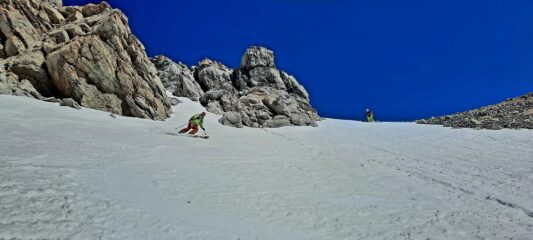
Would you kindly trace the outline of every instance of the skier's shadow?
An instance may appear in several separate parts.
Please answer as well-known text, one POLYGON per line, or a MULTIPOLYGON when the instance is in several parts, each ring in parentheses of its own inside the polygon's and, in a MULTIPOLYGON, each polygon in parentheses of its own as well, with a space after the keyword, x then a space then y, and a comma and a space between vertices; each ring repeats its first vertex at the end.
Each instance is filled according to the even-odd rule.
POLYGON ((169 132, 164 133, 167 135, 176 136, 185 136, 185 135, 177 133, 169 132))

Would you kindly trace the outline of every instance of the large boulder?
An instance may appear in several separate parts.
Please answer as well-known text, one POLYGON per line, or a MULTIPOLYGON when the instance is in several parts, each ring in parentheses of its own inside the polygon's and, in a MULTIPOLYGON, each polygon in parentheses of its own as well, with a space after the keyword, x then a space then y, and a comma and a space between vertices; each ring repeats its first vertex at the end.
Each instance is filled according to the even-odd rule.
POLYGON ((266 48, 259 46, 252 46, 247 49, 241 60, 241 68, 245 68, 266 67, 275 67, 274 58, 274 52, 266 48))
POLYGON ((221 63, 207 59, 203 59, 194 69, 195 78, 202 88, 206 92, 213 89, 220 89, 228 91, 234 91, 235 89, 232 83, 232 76, 233 71, 221 63))
POLYGON ((422 124, 442 125, 447 127, 460 128, 488 129, 497 130, 505 128, 518 129, 533 129, 533 92, 525 95, 502 102, 497 104, 484 107, 477 109, 446 116, 436 117, 428 119, 418 120, 417 123, 422 124))
POLYGON ((123 115, 160 120, 167 118, 170 113, 170 104, 156 70, 145 53, 144 47, 131 31, 126 17, 118 10, 114 10, 107 3, 91 4, 82 7, 72 6, 63 7, 60 0, 37 1, 33 0, 0 1, 0 66, 8 72, 0 75, 0 93, 30 96, 38 98, 48 97, 69 98, 82 106, 111 112, 123 115))
POLYGON ((49 80, 49 76, 46 69, 45 62, 44 54, 40 51, 27 52, 28 53, 11 57, 0 62, 3 62, 7 71, 18 77, 16 78, 28 80, 31 84, 37 91, 43 95, 52 95, 51 89, 53 89, 51 82, 49 80))
POLYGON ((218 121, 221 121, 219 122, 225 125, 234 127, 241 128, 243 127, 241 116, 241 114, 237 112, 224 112, 222 118, 218 121))
POLYGON ((58 7, 62 7, 63 5, 63 1, 61 0, 45 0, 48 2, 53 6, 58 7))
POLYGON ((37 98, 42 98, 42 96, 34 87, 29 80, 25 79, 19 79, 18 75, 6 70, 4 65, 0 63, 0 94, 5 94, 19 96, 23 96, 37 98))

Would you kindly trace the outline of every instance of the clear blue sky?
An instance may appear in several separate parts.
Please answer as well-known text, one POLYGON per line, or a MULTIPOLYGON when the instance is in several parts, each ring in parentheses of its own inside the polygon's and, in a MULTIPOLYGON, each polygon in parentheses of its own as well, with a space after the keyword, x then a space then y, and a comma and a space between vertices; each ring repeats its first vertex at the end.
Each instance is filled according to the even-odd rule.
MULTIPOLYGON (((145 45, 150 56, 162 54, 191 66, 205 57, 221 61, 232 68, 238 67, 242 53, 249 45, 262 45, 275 50, 277 67, 295 76, 310 93, 313 106, 325 117, 352 119, 362 119, 366 107, 375 110, 377 120, 402 121, 452 113, 494 103, 533 91, 533 1, 525 0, 444 0, 440 1, 426 0, 261 0, 204 1, 188 0, 109 0, 110 5, 127 13, 133 31, 145 45)), ((80 0, 64 0, 65 5, 77 5, 100 1, 80 0)))

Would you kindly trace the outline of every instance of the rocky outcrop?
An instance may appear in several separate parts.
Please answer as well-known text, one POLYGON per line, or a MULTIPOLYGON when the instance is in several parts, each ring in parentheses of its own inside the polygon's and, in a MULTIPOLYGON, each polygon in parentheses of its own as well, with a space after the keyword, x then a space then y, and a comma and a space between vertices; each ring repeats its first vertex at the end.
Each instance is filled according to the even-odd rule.
POLYGON ((533 129, 533 93, 531 93, 517 98, 509 99, 501 103, 485 107, 478 109, 445 116, 438 117, 422 120, 418 120, 417 123, 422 124, 427 124, 442 125, 447 127, 462 128, 489 129, 497 130, 505 128, 518 129, 533 129))
POLYGON ((176 96, 188 97, 189 98, 197 101, 199 97, 203 95, 204 93, 198 82, 194 78, 193 72, 186 65, 182 63, 175 63, 170 59, 164 56, 160 55, 151 59, 152 62, 158 70, 158 74, 165 88, 170 91, 176 96))
POLYGON ((218 62, 206 59, 190 69, 193 73, 193 78, 191 78, 185 65, 178 63, 173 63, 181 67, 173 67, 167 58, 159 57, 152 59, 158 69, 160 78, 164 78, 172 73, 176 74, 166 85, 168 89, 174 92, 176 96, 185 97, 195 97, 200 93, 200 102, 210 112, 223 115, 220 122, 226 125, 237 127, 247 126, 252 127, 311 126, 315 126, 320 119, 315 109, 310 105, 308 92, 297 82, 294 77, 276 68, 274 61, 274 53, 266 48, 253 46, 247 49, 242 58, 241 65, 238 69, 233 70, 218 62), (198 85, 189 83, 193 81, 199 85, 201 91, 197 89, 198 85), (168 70, 174 69, 182 69, 178 71, 168 70))
POLYGON ((123 115, 160 120, 167 118, 170 113, 170 104, 156 70, 145 53, 144 47, 132 33, 128 25, 128 20, 119 10, 113 9, 105 2, 83 6, 64 6, 60 0, 0 0, 0 74, 0 93, 42 98, 48 97, 69 98, 82 106, 111 112, 123 115))
POLYGON ((223 90, 229 92, 234 92, 235 89, 232 83, 232 75, 233 70, 227 67, 220 62, 212 61, 208 59, 205 59, 198 64, 198 65, 194 67, 194 74, 195 78, 205 92, 212 90, 223 90))
POLYGON ((263 47, 256 46, 252 46, 246 50, 246 53, 242 56, 241 63, 241 69, 247 69, 259 67, 270 67, 275 68, 274 57, 274 53, 270 50, 263 47))

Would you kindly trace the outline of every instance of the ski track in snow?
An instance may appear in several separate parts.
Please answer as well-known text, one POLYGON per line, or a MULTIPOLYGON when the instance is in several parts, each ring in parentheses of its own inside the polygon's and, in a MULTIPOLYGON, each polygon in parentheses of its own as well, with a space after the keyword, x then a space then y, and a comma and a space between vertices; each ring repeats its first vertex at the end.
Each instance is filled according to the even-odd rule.
POLYGON ((288 127, 276 129, 237 129, 221 126, 217 121, 219 116, 209 114, 205 122, 210 139, 198 139, 168 135, 193 114, 205 110, 198 104, 182 98, 171 119, 161 122, 123 117, 111 118, 108 113, 85 109, 80 111, 26 98, 0 95, 0 239, 291 239, 533 239, 533 130, 503 130, 499 131, 455 129, 409 123, 366 123, 328 119, 319 123, 319 127, 288 127))

